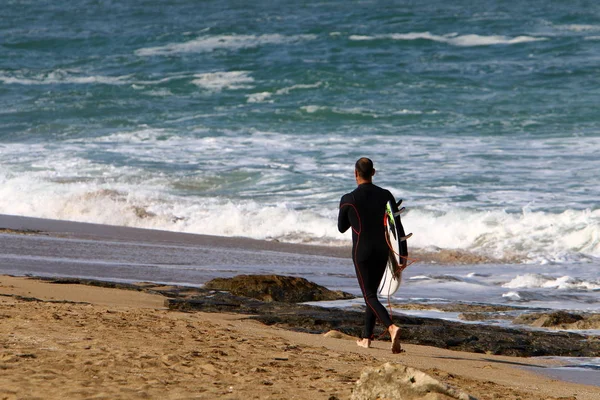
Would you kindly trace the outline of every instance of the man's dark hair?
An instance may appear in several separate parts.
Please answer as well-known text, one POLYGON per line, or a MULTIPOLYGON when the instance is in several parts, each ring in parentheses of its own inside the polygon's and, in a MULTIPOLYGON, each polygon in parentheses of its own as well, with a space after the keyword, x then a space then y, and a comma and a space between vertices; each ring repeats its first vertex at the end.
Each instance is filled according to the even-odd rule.
POLYGON ((363 156, 362 158, 358 159, 355 165, 355 168, 361 178, 366 180, 370 180, 374 174, 374 169, 372 160, 363 156))

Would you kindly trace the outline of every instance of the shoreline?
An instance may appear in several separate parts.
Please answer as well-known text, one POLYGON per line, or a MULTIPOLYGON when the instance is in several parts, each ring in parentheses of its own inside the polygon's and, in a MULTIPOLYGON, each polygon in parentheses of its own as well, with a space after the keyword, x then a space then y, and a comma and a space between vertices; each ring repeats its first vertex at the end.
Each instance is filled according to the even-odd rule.
POLYGON ((396 362, 419 369, 452 386, 457 387, 480 399, 568 399, 591 400, 600 396, 600 387, 566 382, 546 375, 543 369, 557 365, 556 361, 469 353, 409 344, 404 345, 406 354, 391 355, 388 342, 375 341, 372 349, 361 349, 351 340, 337 339, 267 326, 239 314, 170 311, 163 307, 165 296, 134 291, 68 284, 57 285, 35 279, 0 276, 0 308, 3 349, 0 362, 4 372, 0 379, 2 390, 17 397, 45 393, 44 398, 60 398, 66 394, 75 399, 103 393, 113 398, 140 398, 144 396, 170 398, 189 396, 232 398, 277 398, 291 391, 299 398, 349 398, 354 383, 364 367, 396 362), (28 301, 14 296, 37 298, 28 301))

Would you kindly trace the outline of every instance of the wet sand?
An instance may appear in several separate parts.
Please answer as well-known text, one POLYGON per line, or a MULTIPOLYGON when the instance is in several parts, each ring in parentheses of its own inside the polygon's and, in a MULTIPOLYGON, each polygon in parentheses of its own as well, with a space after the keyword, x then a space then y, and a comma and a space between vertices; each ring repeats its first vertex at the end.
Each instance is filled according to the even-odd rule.
MULTIPOLYGON (((284 274, 298 273, 301 266, 306 273, 317 272, 324 268, 338 268, 340 272, 352 271, 347 249, 331 248, 323 246, 307 246, 239 238, 220 237, 62 221, 0 215, 0 274, 46 276, 80 277, 93 279, 130 282, 148 281, 196 286, 216 277, 226 277, 244 273, 249 274, 266 267, 284 274)), ((329 286, 336 278, 323 277, 322 285, 329 286)), ((352 280, 348 274, 348 286, 356 286, 352 280)))
POLYGON ((262 325, 241 315, 175 312, 164 309, 162 296, 124 290, 64 284, 58 285, 27 278, 0 276, 0 370, 0 395, 6 399, 29 398, 59 399, 96 398, 199 398, 249 399, 282 398, 313 399, 350 398, 352 388, 363 368, 391 361, 417 368, 480 399, 599 399, 600 388, 564 382, 530 372, 527 368, 553 364, 548 361, 457 352, 423 346, 405 345, 406 354, 392 355, 387 342, 375 342, 373 349, 357 348, 355 341, 287 331, 262 325))
MULTIPOLYGON (((86 223, 17 216, 0 214, 0 233, 17 233, 33 235, 47 235, 75 239, 105 240, 119 242, 133 241, 147 243, 204 246, 223 249, 241 248, 254 251, 269 251, 296 254, 343 258, 347 259, 351 253, 350 243, 346 246, 328 246, 305 244, 282 243, 277 241, 264 240, 236 237, 225 237, 154 230, 86 223)), ((427 263, 432 262, 443 264, 511 263, 519 261, 517 259, 501 260, 486 258, 479 255, 457 250, 444 250, 436 251, 417 249, 411 249, 411 256, 414 260, 427 263)))

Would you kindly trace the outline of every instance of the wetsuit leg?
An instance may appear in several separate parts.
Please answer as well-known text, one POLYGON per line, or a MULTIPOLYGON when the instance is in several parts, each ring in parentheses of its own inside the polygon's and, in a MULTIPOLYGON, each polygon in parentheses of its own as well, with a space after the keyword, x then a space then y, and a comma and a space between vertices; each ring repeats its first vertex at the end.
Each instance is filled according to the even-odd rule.
POLYGON ((365 317, 365 324, 363 332, 363 338, 372 338, 376 319, 379 319, 387 328, 393 324, 388 312, 378 299, 378 287, 384 273, 387 261, 387 253, 382 253, 384 254, 371 256, 363 260, 359 259, 355 260, 355 265, 358 279, 367 307, 367 311, 365 317))
POLYGON ((375 314, 368 305, 366 308, 363 331, 360 338, 366 338, 372 340, 374 339, 374 326, 375 328, 377 318, 375 314))

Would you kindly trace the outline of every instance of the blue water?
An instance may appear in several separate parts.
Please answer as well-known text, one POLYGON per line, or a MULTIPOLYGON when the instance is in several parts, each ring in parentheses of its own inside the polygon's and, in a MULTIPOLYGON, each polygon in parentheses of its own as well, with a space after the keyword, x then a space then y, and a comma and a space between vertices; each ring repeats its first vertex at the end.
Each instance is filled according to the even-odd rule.
POLYGON ((600 186, 597 179, 600 168, 600 9, 588 1, 489 1, 365 2, 225 1, 26 1, 4 1, 0 26, 0 213, 104 223, 198 233, 337 245, 349 243, 349 236, 337 233, 335 221, 339 197, 354 187, 353 162, 362 155, 375 160, 376 183, 391 189, 406 204, 405 228, 413 233, 412 248, 458 249, 496 259, 530 263, 590 263, 596 268, 600 254, 600 186))

